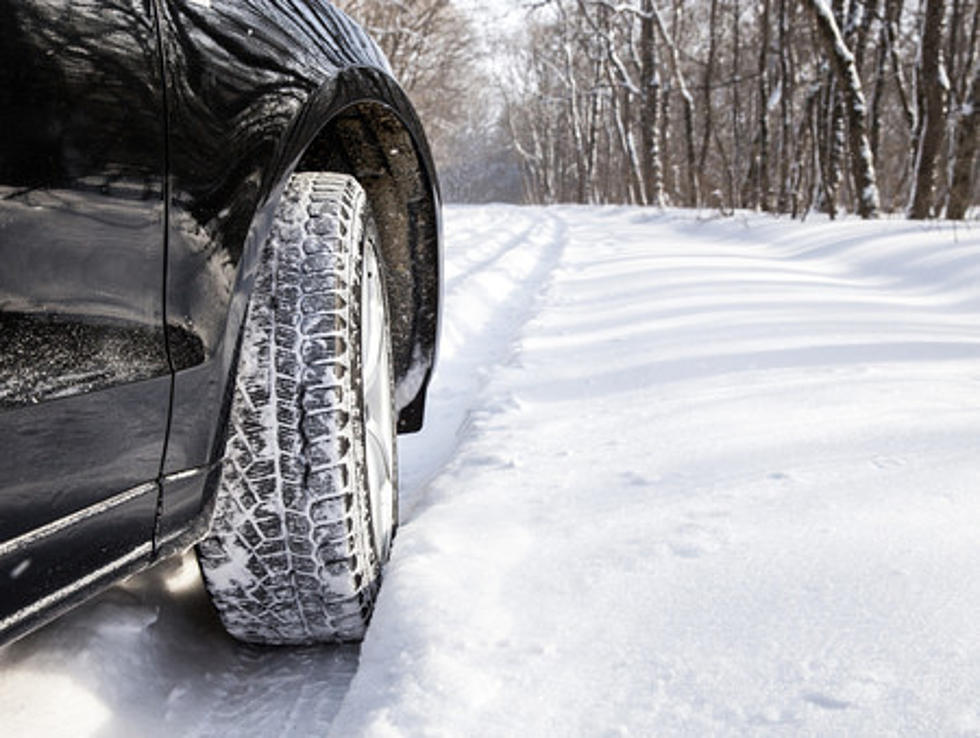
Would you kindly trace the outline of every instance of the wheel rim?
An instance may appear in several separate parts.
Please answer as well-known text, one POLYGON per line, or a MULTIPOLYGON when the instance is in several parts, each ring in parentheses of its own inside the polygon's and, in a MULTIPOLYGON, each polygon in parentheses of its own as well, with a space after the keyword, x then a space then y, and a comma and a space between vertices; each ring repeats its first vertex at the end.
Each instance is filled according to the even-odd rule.
POLYGON ((372 526, 377 552, 382 563, 387 559, 390 546, 394 515, 394 423, 391 390, 391 361, 387 335, 387 313, 378 262, 373 245, 369 243, 366 247, 363 261, 361 346, 362 352, 364 416, 368 496, 370 501, 372 526))

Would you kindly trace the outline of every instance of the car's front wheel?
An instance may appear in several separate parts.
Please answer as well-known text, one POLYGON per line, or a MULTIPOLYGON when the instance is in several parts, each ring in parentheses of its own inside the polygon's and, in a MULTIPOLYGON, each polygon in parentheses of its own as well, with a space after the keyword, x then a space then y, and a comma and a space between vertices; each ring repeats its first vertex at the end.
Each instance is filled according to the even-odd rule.
POLYGON ((364 192, 353 178, 335 174, 305 173, 293 175, 284 192, 270 237, 266 243, 246 319, 229 423, 228 439, 212 531, 197 549, 206 585, 227 630, 242 641, 277 644, 360 640, 367 628, 397 522, 397 476, 389 318, 376 233, 364 192))

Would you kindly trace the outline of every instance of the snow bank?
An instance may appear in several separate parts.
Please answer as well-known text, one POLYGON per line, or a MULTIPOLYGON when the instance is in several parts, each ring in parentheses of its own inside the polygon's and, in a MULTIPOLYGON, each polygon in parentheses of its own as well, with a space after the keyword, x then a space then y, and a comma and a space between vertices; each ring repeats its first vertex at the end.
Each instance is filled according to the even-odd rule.
MULTIPOLYGON (((486 292, 458 281, 447 302, 447 329, 465 336, 472 316, 494 316, 480 328, 478 346, 508 343, 509 350, 479 357, 485 380, 450 460, 428 486, 415 492, 355 679, 331 732, 337 736, 538 736, 980 734, 979 558, 976 443, 980 435, 980 233, 944 225, 895 222, 792 223, 752 216, 706 222, 676 211, 656 216, 632 209, 490 209, 450 211, 448 260, 457 276, 489 260, 504 232, 519 239, 531 212, 557 243, 521 249, 528 261, 561 257, 542 282, 527 269, 486 292), (536 293, 509 312, 487 309, 491 296, 536 293)), ((464 341, 451 342, 436 379, 436 408, 458 388, 475 386, 464 341)))

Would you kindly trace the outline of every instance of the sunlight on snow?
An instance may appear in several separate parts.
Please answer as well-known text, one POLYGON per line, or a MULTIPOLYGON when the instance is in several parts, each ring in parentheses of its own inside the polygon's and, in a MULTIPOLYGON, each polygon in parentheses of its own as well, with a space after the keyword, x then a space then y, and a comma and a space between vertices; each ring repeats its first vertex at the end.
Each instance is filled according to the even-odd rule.
POLYGON ((175 594, 185 593, 200 586, 200 573, 195 556, 184 556, 176 567, 166 577, 165 582, 165 586, 168 592, 175 594))
POLYGON ((14 672, 0 682, 0 712, 3 716, 3 733, 9 736, 34 736, 83 738, 96 735, 110 719, 112 713, 105 705, 83 686, 68 676, 28 671, 14 672))

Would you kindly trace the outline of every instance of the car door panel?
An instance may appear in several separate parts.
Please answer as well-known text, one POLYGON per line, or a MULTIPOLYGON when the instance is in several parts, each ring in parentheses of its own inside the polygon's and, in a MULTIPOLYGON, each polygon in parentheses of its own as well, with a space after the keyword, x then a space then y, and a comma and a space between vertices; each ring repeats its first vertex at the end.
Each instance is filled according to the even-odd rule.
POLYGON ((152 542, 172 383, 164 320, 165 122, 158 37, 152 0, 0 0, 0 632, 35 598, 67 597, 75 582, 90 582, 152 542))
MULTIPOLYGON (((2 481, 0 527, 0 542, 7 541, 95 505, 103 500, 154 478, 159 467, 163 446, 163 434, 157 423, 169 400, 169 382, 149 380, 0 413, 0 477, 2 481), (146 426, 156 429, 157 433, 147 433, 146 426)), ((147 524, 147 530, 152 530, 152 518, 147 524)))
POLYGON ((23 537, 0 544, 0 574, 3 580, 0 610, 0 637, 14 637, 37 624, 34 617, 43 609, 49 618, 81 596, 108 584, 130 570, 150 562, 153 552, 153 543, 149 536, 158 498, 158 484, 148 483, 121 493, 29 533, 23 537))

